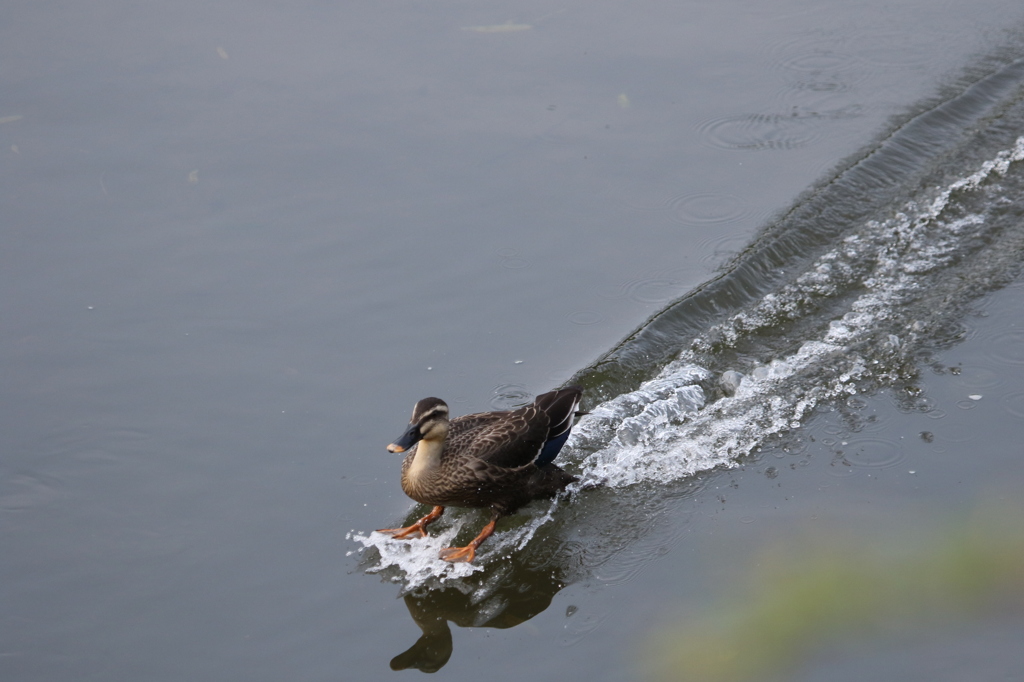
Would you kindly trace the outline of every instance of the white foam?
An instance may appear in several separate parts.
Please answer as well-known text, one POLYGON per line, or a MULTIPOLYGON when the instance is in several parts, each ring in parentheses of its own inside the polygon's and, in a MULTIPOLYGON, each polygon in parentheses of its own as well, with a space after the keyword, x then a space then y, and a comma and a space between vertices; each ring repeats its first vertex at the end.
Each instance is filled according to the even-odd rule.
POLYGON ((460 586, 461 580, 483 570, 483 566, 499 557, 524 548, 539 528, 551 520, 558 501, 547 504, 546 511, 531 517, 525 525, 497 533, 480 548, 473 563, 449 563, 439 558, 440 550, 455 545, 455 538, 466 524, 468 518, 452 511, 441 518, 456 519, 448 526, 441 520, 430 525, 430 533, 427 537, 408 540, 396 540, 390 535, 374 531, 366 534, 352 531, 346 537, 362 545, 361 551, 372 550, 369 556, 364 556, 364 567, 367 573, 380 573, 403 586, 404 592, 450 584, 460 586))

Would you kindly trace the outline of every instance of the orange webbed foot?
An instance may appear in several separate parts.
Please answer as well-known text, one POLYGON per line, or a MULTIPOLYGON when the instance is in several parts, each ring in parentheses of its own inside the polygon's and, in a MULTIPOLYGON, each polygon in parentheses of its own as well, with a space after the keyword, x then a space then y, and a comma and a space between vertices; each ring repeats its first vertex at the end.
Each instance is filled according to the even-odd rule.
POLYGON ((377 529, 377 532, 392 535, 393 538, 398 539, 406 539, 413 535, 414 533, 419 532, 421 538, 427 535, 425 529, 418 523, 407 527, 391 529, 377 529))
POLYGON ((495 513, 488 524, 484 527, 478 536, 466 546, 461 548, 455 547, 446 548, 440 551, 439 556, 443 560, 454 563, 459 562, 471 562, 475 557, 475 551, 487 538, 491 536, 494 532, 499 515, 495 513))
POLYGON ((390 529, 378 529, 377 532, 390 534, 396 539, 406 539, 418 531, 421 537, 427 536, 426 527, 440 517, 444 510, 444 506, 435 506, 429 513, 410 526, 402 528, 390 529))
POLYGON ((451 547, 443 549, 439 552, 439 557, 445 561, 452 563, 465 562, 472 562, 475 557, 475 548, 472 544, 465 547, 451 547))

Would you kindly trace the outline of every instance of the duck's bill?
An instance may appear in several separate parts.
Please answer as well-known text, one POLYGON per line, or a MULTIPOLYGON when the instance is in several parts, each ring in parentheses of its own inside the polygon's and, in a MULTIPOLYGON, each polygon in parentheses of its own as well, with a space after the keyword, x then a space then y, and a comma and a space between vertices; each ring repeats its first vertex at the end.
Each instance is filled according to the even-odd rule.
POLYGON ((417 424, 412 424, 399 438, 387 446, 388 451, 394 453, 400 453, 405 451, 412 446, 422 438, 417 424))

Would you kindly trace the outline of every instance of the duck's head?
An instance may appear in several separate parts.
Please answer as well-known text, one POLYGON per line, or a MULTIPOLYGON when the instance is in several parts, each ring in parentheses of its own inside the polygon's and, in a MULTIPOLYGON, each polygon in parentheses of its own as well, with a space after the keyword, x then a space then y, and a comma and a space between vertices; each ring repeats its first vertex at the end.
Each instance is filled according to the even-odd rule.
POLYGON ((421 440, 442 442, 447 436, 449 428, 448 407, 444 401, 438 398, 431 397, 420 400, 415 406, 409 426, 404 433, 387 447, 388 452, 399 453, 404 452, 421 440))

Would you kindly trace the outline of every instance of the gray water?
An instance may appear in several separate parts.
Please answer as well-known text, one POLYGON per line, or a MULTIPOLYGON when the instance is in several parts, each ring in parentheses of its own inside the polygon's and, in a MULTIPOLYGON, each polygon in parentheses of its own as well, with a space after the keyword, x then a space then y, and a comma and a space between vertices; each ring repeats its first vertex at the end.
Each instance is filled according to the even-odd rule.
MULTIPOLYGON (((0 668, 4 679, 387 679, 395 668, 442 669, 448 679, 634 678, 654 637, 734 591, 757 551, 806 530, 881 543, 922 535, 988 501, 1016 499, 1021 482, 1021 156, 1024 11, 1015 2, 806 5, 798 2, 555 6, 421 5, 37 3, 7 10, 0 26, 0 156, 5 224, 0 309, 4 379, 0 461, 0 668), (382 449, 400 431, 415 399, 439 394, 459 413, 508 407, 570 379, 585 384, 589 411, 562 458, 588 482, 602 485, 507 519, 473 567, 436 562, 436 547, 481 522, 474 512, 453 512, 429 542, 391 544, 371 532, 417 512, 397 487, 399 462, 382 449)), ((1019 671, 1019 610, 886 637, 840 638, 788 668, 807 679, 905 678, 908 669, 942 680, 1019 671)))

